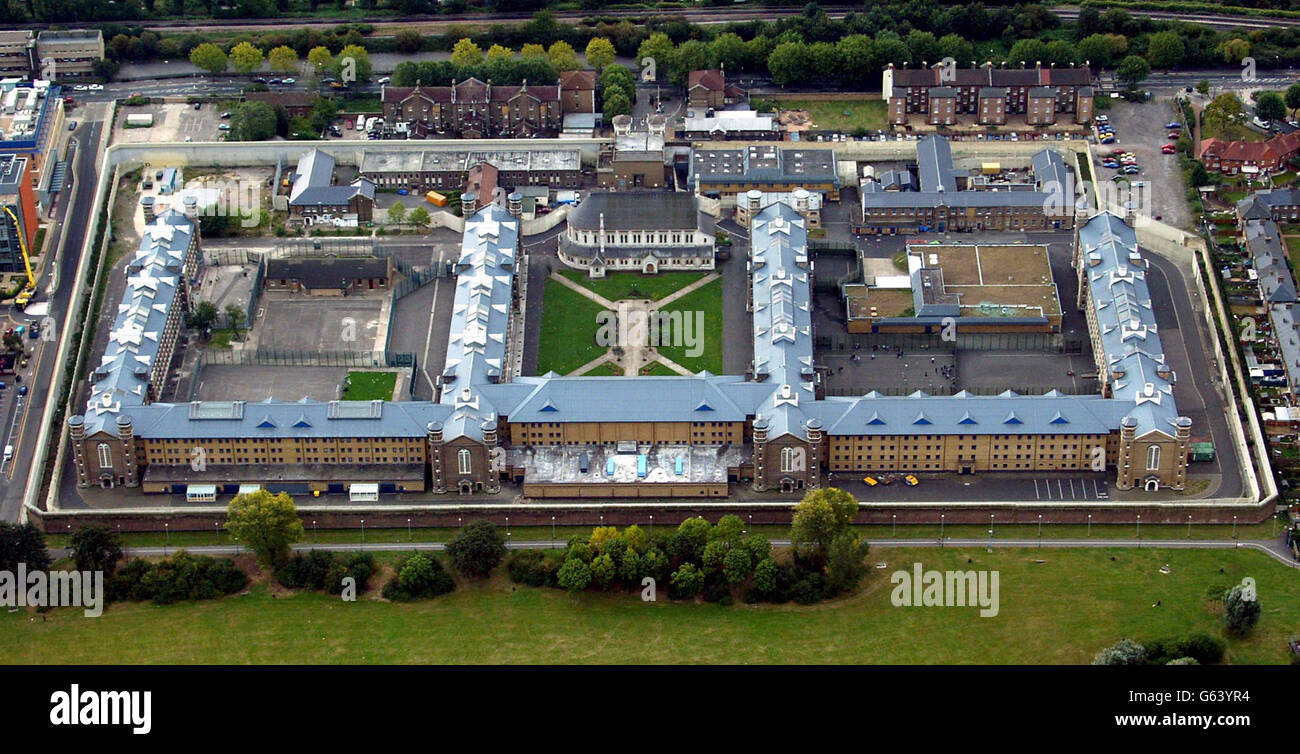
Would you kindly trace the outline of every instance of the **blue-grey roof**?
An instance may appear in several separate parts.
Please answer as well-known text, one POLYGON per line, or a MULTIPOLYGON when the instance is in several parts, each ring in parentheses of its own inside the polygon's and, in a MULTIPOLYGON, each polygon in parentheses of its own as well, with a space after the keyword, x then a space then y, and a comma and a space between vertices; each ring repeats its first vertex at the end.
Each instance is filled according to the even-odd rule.
POLYGON ((1145 274, 1146 264, 1139 251, 1135 231, 1117 215, 1108 212, 1097 215, 1079 228, 1080 254, 1087 278, 1103 353, 1101 359, 1108 374, 1113 397, 1129 404, 1126 416, 1136 420, 1138 437, 1153 431, 1175 437, 1175 424, 1179 419, 1172 388, 1175 377, 1165 361, 1145 274))
POLYGON ((455 407, 456 411, 444 426, 444 437, 448 440, 463 434, 480 439, 483 421, 496 421, 496 412, 477 392, 480 386, 502 379, 506 369, 507 335, 514 280, 516 248, 519 236, 518 221, 498 205, 490 203, 467 219, 457 268, 457 282, 443 375, 444 385, 441 402, 455 407))
POLYGON ((502 414, 508 415, 511 422, 594 422, 611 421, 634 422, 743 422, 752 411, 737 403, 726 388, 745 379, 740 376, 716 376, 703 371, 697 376, 663 377, 559 377, 552 374, 536 377, 522 377, 509 384, 484 386, 482 392, 502 414))
POLYGON ((1010 391, 994 396, 977 396, 963 391, 951 396, 934 396, 918 391, 908 396, 888 397, 874 392, 858 398, 830 398, 818 402, 813 409, 830 435, 888 435, 907 434, 962 435, 1105 434, 1118 428, 1128 404, 1096 395, 1067 395, 1054 391, 1041 395, 1019 395, 1010 391))
POLYGON ((123 409, 141 406, 149 399, 149 387, 159 354, 159 349, 178 288, 182 285, 186 256, 195 232, 194 224, 178 212, 168 211, 159 216, 145 230, 135 255, 126 267, 127 285, 117 309, 105 351, 91 375, 90 397, 87 404, 86 429, 87 435, 101 430, 116 434, 116 418, 123 409))
POLYGON ((829 183, 838 186, 839 182, 836 153, 831 149, 794 147, 788 148, 771 143, 735 149, 697 149, 692 152, 690 165, 691 183, 698 181, 702 184, 767 183, 797 187, 820 183, 829 183))
POLYGON ((954 169, 950 143, 947 138, 932 135, 924 138, 917 144, 917 158, 920 192, 958 192, 958 172, 954 169))
POLYGON ((1252 257, 1262 298, 1267 303, 1295 303, 1297 299, 1295 282, 1287 263, 1287 251, 1283 245, 1279 228, 1272 220, 1247 220, 1244 225, 1244 232, 1247 248, 1252 257))
POLYGON ((807 229, 805 221, 794 208, 784 203, 775 203, 761 210, 751 221, 751 249, 754 355, 753 367, 755 378, 771 383, 773 395, 758 414, 767 421, 769 436, 773 438, 785 433, 802 434, 805 417, 799 410, 800 404, 814 401, 810 274, 813 266, 807 251, 807 229))
POLYGON ((332 185, 335 161, 332 156, 318 149, 313 149, 303 156, 299 161, 289 196, 289 204, 296 206, 343 206, 348 204, 352 198, 359 195, 373 200, 375 195, 375 184, 367 178, 360 178, 348 185, 332 185))
POLYGON ((157 403, 134 408, 130 412, 136 436, 158 439, 318 438, 345 437, 383 438, 390 437, 424 437, 430 422, 445 422, 453 410, 448 406, 427 402, 342 401, 319 402, 305 398, 300 401, 288 403, 272 400, 254 403, 238 401, 225 402, 157 403))

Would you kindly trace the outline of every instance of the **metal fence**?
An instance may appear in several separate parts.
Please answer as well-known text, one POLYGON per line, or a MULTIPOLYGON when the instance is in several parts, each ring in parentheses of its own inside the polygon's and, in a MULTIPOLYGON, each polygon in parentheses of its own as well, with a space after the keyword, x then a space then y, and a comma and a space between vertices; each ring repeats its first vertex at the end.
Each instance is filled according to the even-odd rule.
POLYGON ((844 351, 859 348, 877 346, 908 351, 950 352, 963 350, 978 351, 1034 351, 1063 354, 1082 353, 1082 341, 1078 339, 1067 339, 1060 333, 957 333, 955 341, 944 340, 941 333, 931 333, 890 333, 834 334, 817 336, 815 345, 819 350, 844 351))
POLYGON ((198 368, 210 365, 239 366, 305 366, 361 368, 398 367, 412 366, 415 362, 415 354, 407 352, 365 351, 317 351, 278 349, 261 347, 254 349, 228 350, 204 350, 199 354, 198 368))

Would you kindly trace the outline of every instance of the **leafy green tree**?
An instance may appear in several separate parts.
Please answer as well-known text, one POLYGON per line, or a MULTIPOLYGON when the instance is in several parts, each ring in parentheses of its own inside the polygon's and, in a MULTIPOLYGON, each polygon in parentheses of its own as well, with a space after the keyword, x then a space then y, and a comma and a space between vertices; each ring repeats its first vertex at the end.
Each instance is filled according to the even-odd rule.
POLYGON ((537 59, 549 59, 544 45, 533 43, 522 45, 520 52, 520 57, 522 60, 537 59))
POLYGON ((1135 88, 1149 76, 1151 68, 1146 59, 1136 55, 1129 55, 1122 60, 1116 70, 1116 76, 1130 89, 1135 88))
POLYGON ((238 74, 248 74, 261 68, 263 61, 263 54, 261 50, 248 42, 240 42, 231 49, 229 56, 230 63, 238 74))
POLYGON ((774 560, 769 557, 758 561, 754 569, 754 587, 760 595, 769 595, 777 588, 777 572, 778 568, 774 560))
POLYGON ((1286 91, 1284 97, 1285 104, 1291 111, 1293 115, 1297 109, 1300 109, 1300 81, 1290 85, 1286 91))
POLYGON ((22 336, 16 333, 11 333, 3 337, 3 346, 6 351, 12 353, 17 353, 24 350, 25 344, 22 336))
POLYGON ((450 60, 454 64, 461 67, 468 67, 482 62, 484 55, 480 47, 467 37, 457 41, 453 47, 450 60))
POLYGON ((1116 35, 1100 34, 1094 34, 1080 40, 1076 46, 1076 51, 1081 61, 1087 61, 1092 68, 1097 69, 1111 65, 1117 53, 1117 42, 1116 35))
POLYGON ((909 49, 913 61, 919 65, 923 62, 929 65, 937 64, 943 56, 936 38, 933 32, 913 29, 904 37, 904 42, 909 49))
POLYGON ((1202 79, 1196 83, 1195 88, 1197 92, 1203 95, 1208 95, 1210 91, 1210 81, 1202 79))
POLYGON ((263 102, 245 102, 237 105, 232 109, 229 132, 233 140, 242 141, 260 141, 269 139, 275 136, 277 128, 277 117, 274 109, 270 104, 263 102))
POLYGON ((667 76, 669 67, 674 51, 674 45, 670 38, 663 32, 654 32, 644 41, 640 45, 637 53, 636 66, 641 67, 648 65, 646 62, 647 58, 653 61, 653 70, 657 77, 667 76))
POLYGON ((767 62, 769 72, 775 84, 782 87, 802 83, 809 78, 809 56, 807 46, 802 43, 790 42, 784 42, 777 45, 769 56, 767 62))
POLYGON ((1038 39, 1020 39, 1009 49, 1008 60, 1011 65, 1018 65, 1022 62, 1029 67, 1033 67, 1037 62, 1041 62, 1045 58, 1046 48, 1045 43, 1038 39))
POLYGON ((609 39, 602 37, 593 37, 588 43, 584 52, 587 66, 596 70, 601 70, 614 62, 616 55, 615 47, 609 39))
POLYGON ((1241 585, 1237 585, 1228 590, 1224 597, 1224 613, 1225 625, 1228 633, 1237 636, 1244 636, 1252 630, 1258 621, 1261 611, 1260 603, 1253 591, 1249 591, 1241 585))
POLYGON ((748 551, 752 562, 757 563, 765 559, 770 557, 772 548, 771 544, 766 537, 758 534, 748 534, 741 543, 741 546, 748 551))
POLYGON ((591 579, 596 585, 602 589, 608 588, 615 578, 617 571, 614 561, 609 554, 603 554, 593 559, 590 567, 591 573, 591 579))
POLYGON ((1241 122, 1241 117, 1244 111, 1243 104, 1236 94, 1231 92, 1225 92, 1212 100, 1202 111, 1202 122, 1206 129, 1222 138, 1231 139, 1241 134, 1244 129, 1241 122))
POLYGON ((123 555, 120 537, 105 526, 92 525, 78 528, 71 538, 69 546, 78 570, 93 572, 103 572, 106 577, 112 575, 123 555))
POLYGON ((709 538, 709 533, 712 527, 706 520, 698 516, 682 521, 677 531, 681 535, 702 553, 703 549, 709 538))
POLYGON ((949 33, 938 40, 938 52, 941 57, 951 57, 959 67, 967 66, 975 59, 976 53, 973 43, 956 33, 949 33))
POLYGON ((709 45, 701 40, 687 40, 676 47, 669 59, 669 78, 678 85, 686 85, 690 71, 706 69, 712 63, 709 45))
POLYGON ((824 562, 832 540, 840 533, 848 530, 858 511, 858 503, 852 495, 837 488, 822 488, 808 492, 796 508, 791 527, 791 540, 796 551, 819 562, 824 562))
POLYGON ((744 531, 744 522, 738 515, 728 514, 721 517, 717 523, 711 530, 709 534, 709 540, 722 540, 729 543, 739 541, 744 531))
POLYGON ((192 64, 211 73, 221 73, 228 69, 229 61, 226 53, 219 47, 212 43, 204 43, 195 47, 189 54, 189 59, 192 64))
POLYGON ((879 71, 872 71, 873 41, 869 36, 862 34, 852 34, 840 38, 836 44, 837 61, 835 70, 839 71, 839 79, 847 85, 856 87, 870 85, 872 78, 879 79, 879 71))
POLYGON ((703 589, 705 581, 705 574, 689 562, 680 566, 671 576, 671 584, 677 597, 682 598, 690 598, 699 594, 703 589))
POLYGON ((577 592, 586 589, 592 579, 592 573, 591 568, 588 564, 577 558, 568 557, 557 573, 557 583, 563 588, 571 592, 577 592))
POLYGON ((735 585, 745 581, 753 569, 753 562, 747 549, 742 547, 734 547, 727 551, 723 559, 723 573, 728 583, 735 585))
POLYGON ((291 47, 283 45, 274 48, 269 51, 267 58, 270 69, 278 73, 287 74, 297 71, 299 64, 299 57, 296 51, 291 47))
POLYGON ((342 80, 347 81, 349 70, 355 75, 354 82, 368 82, 372 73, 372 66, 367 50, 359 44, 350 44, 342 48, 334 62, 335 74, 342 80))
POLYGON ((642 576, 644 566, 642 557, 636 550, 628 548, 624 553, 618 567, 618 575, 621 580, 627 584, 631 585, 638 584, 642 576))
POLYGON ((328 47, 322 46, 318 46, 313 48, 308 52, 307 57, 308 63, 313 67, 313 71, 316 77, 333 68, 334 59, 328 47))
POLYGON ((293 501, 287 493, 282 492, 274 495, 262 488, 254 492, 238 494, 230 504, 225 528, 239 543, 253 551, 262 567, 277 567, 284 563, 289 554, 291 545, 302 538, 304 529, 293 501))
POLYGON ((47 549, 43 534, 40 529, 30 522, 22 524, 0 522, 0 571, 16 573, 19 563, 25 563, 28 572, 49 570, 52 560, 47 549))
POLYGON ((485 60, 490 61, 496 61, 513 60, 514 56, 514 51, 507 47, 497 44, 493 44, 487 51, 485 55, 485 60))
POLYGON ((395 40, 398 51, 407 54, 411 54, 419 51, 422 46, 422 38, 419 32, 413 29, 404 29, 399 31, 395 35, 395 40))
POLYGON ((234 338, 238 340, 240 336, 240 330, 245 318, 245 312, 237 304, 230 304, 225 307, 225 313, 228 325, 232 332, 234 338))
POLYGON ((188 322, 189 326, 197 329, 204 330, 211 326, 219 318, 219 312, 215 304, 210 301, 200 301, 195 307, 193 312, 190 314, 188 322))
POLYGON ((1111 647, 1102 650, 1094 659, 1093 664, 1117 666, 1126 665, 1147 665, 1147 653, 1143 645, 1129 639, 1125 639, 1111 647))
POLYGON ((623 536, 630 550, 640 553, 644 553, 648 546, 649 540, 644 530, 634 523, 624 529, 623 536))
POLYGON ((405 220, 406 208, 402 202, 397 201, 387 209, 387 216, 390 223, 401 223, 405 220))
POLYGON ((826 576, 829 584, 838 593, 852 592, 857 586, 866 570, 865 561, 869 548, 867 543, 851 531, 842 531, 831 541, 827 556, 826 576))
POLYGON ((710 573, 716 571, 722 567, 723 560, 728 550, 728 546, 726 542, 721 540, 715 540, 708 543, 704 549, 701 561, 702 566, 705 571, 710 573))
MULTIPOLYGON (((386 586, 384 596, 393 599, 413 599, 434 597, 454 591, 454 582, 436 558, 424 553, 416 552, 406 557, 398 564, 397 573, 391 584, 396 586, 395 591, 386 586)), ((331 582, 334 577, 327 577, 331 582)))
POLYGON ((748 64, 745 40, 733 32, 724 32, 713 39, 709 44, 710 61, 712 65, 721 67, 727 71, 736 71, 745 70, 748 64))
POLYGON ((427 227, 431 219, 429 211, 424 206, 418 206, 411 210, 407 218, 409 223, 418 227, 427 227))
POLYGON ((1147 58, 1153 68, 1169 69, 1181 63, 1185 54, 1185 48, 1182 35, 1174 31, 1162 31, 1151 35, 1148 40, 1147 58))
POLYGON ((581 65, 578 60, 576 52, 572 46, 563 40, 558 40, 547 49, 548 59, 558 72, 562 72, 581 69, 581 65))
POLYGON ((1284 120, 1287 114, 1287 108, 1281 95, 1275 92, 1267 91, 1255 94, 1255 113, 1258 118, 1265 121, 1284 120))
POLYGON ((506 554, 505 537, 495 525, 487 521, 477 521, 468 525, 448 544, 447 549, 453 568, 461 575, 472 578, 483 578, 489 575, 500 563, 506 554))
POLYGON ((1234 38, 1223 42, 1218 46, 1217 51, 1225 63, 1232 64, 1240 64, 1244 59, 1250 55, 1251 49, 1251 45, 1248 41, 1238 38, 1234 38))

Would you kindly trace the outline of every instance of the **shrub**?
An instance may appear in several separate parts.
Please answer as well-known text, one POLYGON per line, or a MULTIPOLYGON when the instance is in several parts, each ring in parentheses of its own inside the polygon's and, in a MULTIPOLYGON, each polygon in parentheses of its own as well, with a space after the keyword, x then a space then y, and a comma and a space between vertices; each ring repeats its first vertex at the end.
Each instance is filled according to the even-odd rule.
POLYGON ((1094 659, 1093 665, 1144 665, 1148 663, 1147 652, 1144 646, 1129 639, 1123 639, 1118 643, 1101 651, 1094 659))
POLYGON ((557 584, 571 592, 583 591, 591 582, 592 576, 591 567, 581 559, 572 556, 567 558, 557 573, 557 584))
POLYGON ((700 593, 704 586, 705 577, 703 572, 690 563, 684 563, 672 575, 670 583, 670 599, 689 599, 700 593))
POLYGON ((1192 658, 1199 664, 1214 664, 1222 661, 1226 648, 1225 642, 1204 633, 1194 633, 1185 637, 1160 639, 1144 642, 1148 661, 1152 664, 1170 663, 1178 658, 1192 658))
POLYGON ((1224 595, 1225 621, 1226 627, 1229 633, 1238 636, 1243 636, 1251 631, 1258 621, 1261 611, 1260 604, 1255 594, 1248 594, 1241 584, 1233 587, 1224 595))
POLYGON ((500 564, 506 553, 505 538, 495 525, 487 521, 477 521, 471 523, 448 544, 447 550, 456 571, 467 577, 474 578, 484 578, 500 564))
POLYGON ((1202 664, 1192 657, 1180 657, 1182 658, 1175 659, 1168 662, 1167 665, 1198 665, 1202 664))
POLYGON ((150 600, 159 605, 173 604, 180 601, 208 599, 241 591, 247 584, 249 577, 229 559, 218 559, 202 556, 193 556, 182 550, 171 558, 152 563, 137 559, 128 562, 109 580, 107 591, 111 600, 150 600))
POLYGON ((397 563, 395 576, 384 586, 382 593, 385 598, 396 601, 436 597, 454 591, 454 582, 437 558, 418 552, 405 557, 397 563))
POLYGON ((824 576, 816 572, 805 573, 794 585, 790 594, 797 603, 806 605, 818 602, 833 594, 824 576))
POLYGON ((722 574, 716 572, 706 577, 703 594, 704 601, 727 606, 733 603, 729 584, 722 574))
POLYGON ((559 564, 550 554, 540 550, 519 550, 511 553, 507 560, 507 569, 512 582, 536 587, 554 586, 559 564))
POLYGON ((324 588, 328 570, 336 560, 334 554, 324 551, 313 550, 305 554, 301 553, 294 553, 275 573, 277 580, 285 587, 291 589, 310 589, 319 590, 324 588))

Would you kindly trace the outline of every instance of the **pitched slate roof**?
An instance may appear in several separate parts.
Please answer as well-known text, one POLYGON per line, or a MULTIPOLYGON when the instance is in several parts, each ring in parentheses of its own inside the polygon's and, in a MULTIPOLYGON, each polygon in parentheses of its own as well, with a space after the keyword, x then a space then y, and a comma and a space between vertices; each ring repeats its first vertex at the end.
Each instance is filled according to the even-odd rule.
POLYGON ((373 201, 375 193, 375 184, 368 179, 361 178, 348 185, 332 185, 335 160, 331 155, 318 149, 312 149, 299 160, 289 197, 289 204, 295 206, 325 206, 330 207, 345 206, 355 197, 360 195, 373 201))
POLYGON ((631 230, 697 230, 700 224, 699 213, 694 195, 686 192, 646 192, 591 192, 568 216, 567 221, 570 227, 583 230, 598 230, 601 226, 601 218, 606 231, 631 230))

